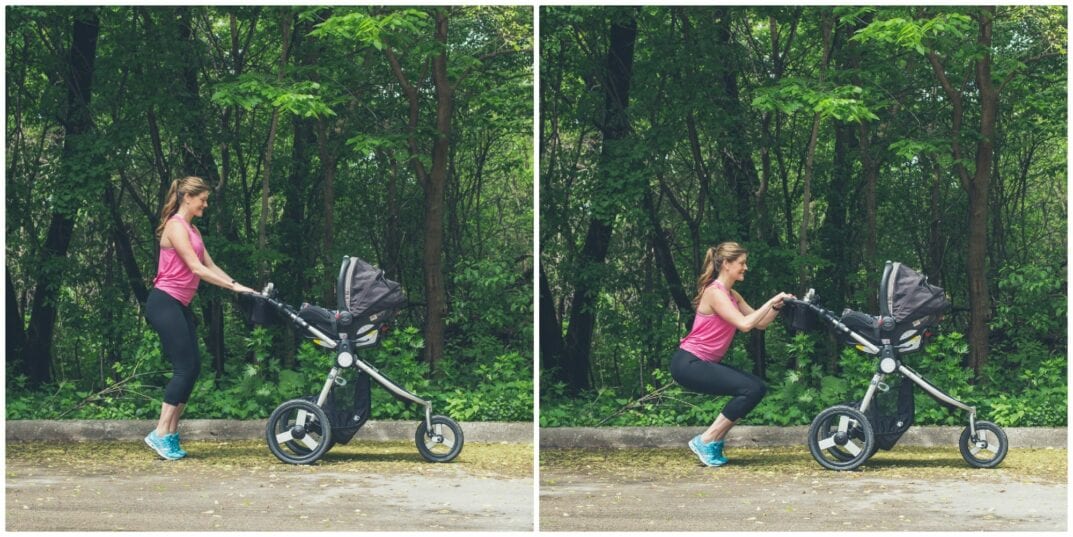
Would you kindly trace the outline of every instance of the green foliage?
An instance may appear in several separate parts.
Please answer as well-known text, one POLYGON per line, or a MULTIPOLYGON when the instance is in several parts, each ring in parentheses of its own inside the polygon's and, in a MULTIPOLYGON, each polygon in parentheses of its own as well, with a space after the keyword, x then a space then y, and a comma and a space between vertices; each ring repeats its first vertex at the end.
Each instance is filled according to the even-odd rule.
POLYGON ((280 86, 268 75, 254 74, 246 74, 233 81, 220 83, 214 86, 212 101, 221 106, 238 106, 248 111, 264 104, 299 117, 314 118, 335 116, 337 114, 320 98, 321 85, 313 81, 298 81, 280 86))
MULTIPOLYGON (((90 131, 68 133, 72 9, 12 7, 7 47, 10 72, 6 234, 9 310, 28 326, 34 299, 45 286, 58 290, 48 384, 36 387, 21 353, 8 351, 9 417, 156 417, 170 366, 160 355, 158 336, 146 326, 137 296, 150 285, 156 270, 158 242, 155 232, 163 186, 176 177, 201 174, 213 187, 208 210, 196 223, 215 262, 241 283, 257 288, 273 280, 287 302, 332 305, 339 257, 354 254, 385 268, 416 306, 425 303, 425 191, 411 163, 416 159, 429 166, 438 105, 428 58, 445 48, 435 35, 434 13, 449 21, 446 49, 452 96, 443 221, 442 279, 448 298, 447 352, 437 362, 435 379, 420 360, 422 307, 403 310, 397 330, 380 349, 362 355, 423 397, 450 397, 457 408, 466 408, 471 396, 481 401, 466 419, 531 419, 532 395, 518 396, 515 381, 531 384, 532 371, 513 365, 532 356, 531 289, 524 276, 532 245, 532 46, 532 8, 512 6, 469 6, 460 8, 189 6, 109 6, 94 8, 100 22, 93 72, 90 131), (45 247, 56 212, 74 220, 65 255, 52 257, 45 247), (407 100, 386 51, 390 44, 409 83, 418 89, 414 145, 407 143, 411 119, 407 100), (490 363, 512 364, 499 375, 505 387, 488 385, 490 363), (456 269, 496 275, 488 280, 455 274, 456 269), (261 179, 268 194, 267 205, 260 204, 261 179), (274 125, 274 147, 264 146, 274 125)), ((187 417, 263 418, 281 401, 318 392, 333 361, 329 353, 295 338, 288 327, 251 330, 239 317, 231 294, 205 282, 190 308, 198 319, 197 335, 214 346, 201 348, 202 372, 187 417)), ((381 392, 376 417, 413 417, 413 411, 381 392)), ((439 411, 448 401, 434 398, 439 411)))
POLYGON ((922 55, 927 53, 930 41, 943 36, 961 38, 970 33, 972 20, 968 15, 961 13, 940 13, 931 18, 917 19, 898 17, 876 20, 857 33, 852 39, 865 43, 872 40, 895 45, 901 48, 910 49, 922 55))
POLYGON ((863 91, 861 87, 850 85, 824 88, 805 80, 785 78, 776 86, 757 89, 757 95, 752 102, 752 106, 762 111, 776 111, 786 114, 792 114, 802 109, 817 113, 826 118, 833 118, 841 121, 854 122, 879 120, 878 116, 867 107, 862 98, 863 91))
MULTIPOLYGON (((423 11, 414 9, 407 9, 392 12, 378 17, 360 11, 356 11, 332 17, 325 21, 316 25, 316 29, 309 34, 314 37, 330 36, 347 40, 351 40, 381 50, 385 47, 385 37, 395 34, 419 34, 426 33, 429 25, 429 15, 423 11)), ((305 14, 305 20, 313 20, 312 14, 305 14)))
MULTIPOLYGON (((906 363, 944 390, 977 405, 983 418, 1009 423, 1015 412, 1029 407, 1018 423, 1061 424, 1066 418, 1043 412, 1049 406, 1064 410, 1064 369, 1046 360, 1066 356, 1065 254, 1067 250, 1066 9, 1058 6, 997 6, 992 22, 992 46, 986 51, 977 44, 984 8, 963 6, 730 7, 610 9, 592 6, 553 6, 541 11, 541 264, 554 312, 540 323, 569 333, 575 293, 583 286, 598 289, 586 390, 562 371, 582 354, 545 355, 541 377, 541 422, 545 425, 709 424, 728 399, 691 394, 665 382, 668 359, 685 333, 689 300, 707 248, 729 239, 745 244, 750 253, 748 276, 734 288, 755 307, 779 291, 799 294, 814 286, 824 307, 872 312, 883 261, 891 259, 922 269, 950 294, 955 307, 927 349, 905 357, 906 363), (991 306, 988 364, 976 379, 966 367, 969 281, 966 260, 968 196, 958 172, 975 170, 973 156, 982 112, 973 66, 985 54, 992 60, 994 86, 1000 89, 987 228, 991 306), (607 60, 610 21, 634 17, 638 25, 630 81, 629 136, 610 145, 603 138, 607 60), (586 267, 582 245, 598 223, 611 229, 604 264, 586 267), (932 64, 932 53, 962 99, 961 125, 954 135, 950 102, 932 64), (810 164, 813 170, 807 236, 803 242, 804 178, 810 164), (807 151, 816 113, 821 116, 811 163, 807 151), (951 154, 954 141, 961 144, 960 163, 951 154), (1032 388, 1023 371, 1048 388, 1032 388), (602 189, 608 175, 623 180, 602 189), (628 146, 634 159, 616 154, 628 146)), ((747 423, 806 424, 824 407, 862 398, 877 361, 821 332, 793 338, 775 324, 763 334, 739 334, 724 361, 745 371, 762 371, 769 387, 766 400, 747 417, 747 423)), ((919 419, 926 424, 963 422, 918 390, 919 419)))
MULTIPOLYGON (((441 378, 429 379, 427 363, 417 361, 423 344, 419 329, 409 327, 393 332, 383 340, 382 345, 359 357, 376 367, 384 375, 410 392, 431 400, 435 411, 466 421, 532 421, 532 390, 531 359, 518 353, 509 353, 484 359, 474 370, 451 370, 441 378)), ((243 365, 238 374, 216 381, 204 376, 197 382, 184 418, 264 419, 283 401, 319 393, 333 363, 333 353, 304 340, 298 349, 296 368, 281 368, 271 336, 265 328, 255 328, 244 341, 254 360, 243 365)), ((109 380, 101 392, 80 389, 74 381, 63 381, 35 392, 28 389, 25 376, 15 375, 8 378, 7 419, 148 419, 158 417, 163 386, 169 375, 163 370, 140 374, 139 369, 163 365, 156 334, 149 330, 145 335, 145 345, 132 365, 114 364, 118 381, 109 380)), ((374 382, 372 416, 375 420, 414 419, 422 413, 411 404, 401 401, 374 382)), ((350 380, 356 372, 347 369, 342 375, 350 380)))
MULTIPOLYGON (((969 350, 962 334, 955 332, 937 337, 923 351, 904 356, 902 360, 928 381, 959 400, 978 407, 978 417, 1006 426, 1065 426, 1067 395, 1064 358, 1056 357, 1040 365, 1038 369, 1021 371, 1016 376, 1015 385, 988 383, 973 386, 970 371, 960 365, 969 350)), ((619 390, 601 388, 573 398, 568 397, 565 384, 541 376, 541 427, 613 425, 708 426, 730 398, 694 394, 673 383, 667 370, 658 370, 652 373, 657 382, 647 385, 640 397, 630 397, 619 390)), ((814 352, 815 343, 812 335, 798 334, 785 344, 786 354, 794 356, 798 363, 797 369, 780 369, 768 374, 768 393, 761 402, 741 423, 757 425, 807 425, 825 407, 861 400, 877 367, 877 358, 847 347, 842 349, 839 362, 842 371, 834 375, 819 365, 824 360, 814 352)), ((962 412, 953 412, 940 405, 922 390, 915 388, 916 425, 963 425, 966 418, 962 412)))

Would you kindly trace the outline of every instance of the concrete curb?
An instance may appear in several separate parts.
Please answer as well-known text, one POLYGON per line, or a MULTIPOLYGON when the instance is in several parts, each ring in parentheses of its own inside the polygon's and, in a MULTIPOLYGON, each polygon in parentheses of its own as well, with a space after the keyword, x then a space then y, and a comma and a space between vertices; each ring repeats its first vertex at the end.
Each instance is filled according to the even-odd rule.
MULTIPOLYGON (((141 440, 156 424, 156 420, 18 420, 5 422, 6 443, 21 442, 33 442, 132 441, 141 440)), ((264 440, 267 420, 207 420, 191 419, 181 421, 179 430, 185 440, 264 440)), ((533 424, 528 422, 466 422, 461 425, 466 442, 533 444, 533 424)), ((356 441, 413 441, 419 420, 409 421, 371 421, 365 424, 355 437, 356 441)))
MULTIPOLYGON (((560 428, 543 428, 539 430, 541 448, 668 448, 683 447, 695 435, 703 431, 704 427, 564 427, 560 428)), ((805 446, 808 426, 780 427, 742 425, 734 427, 727 435, 727 443, 741 447, 805 446)), ((1004 428, 1011 447, 1044 448, 1067 448, 1067 428, 1026 428, 1004 428)), ((899 446, 956 446, 965 427, 941 426, 910 427, 898 442, 899 446)))

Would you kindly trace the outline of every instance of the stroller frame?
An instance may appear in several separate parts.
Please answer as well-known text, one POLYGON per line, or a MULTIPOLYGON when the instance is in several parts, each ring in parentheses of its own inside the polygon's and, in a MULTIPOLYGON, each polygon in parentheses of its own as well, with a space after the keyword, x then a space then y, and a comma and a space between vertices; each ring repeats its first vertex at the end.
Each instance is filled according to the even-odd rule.
MULTIPOLYGON (((882 381, 887 375, 899 373, 921 388, 934 399, 944 405, 960 409, 968 413, 969 421, 969 429, 972 435, 976 436, 976 408, 960 401, 929 382, 920 375, 899 360, 901 353, 917 350, 921 347, 921 336, 917 335, 902 345, 886 344, 880 347, 847 326, 829 311, 811 302, 810 297, 806 300, 786 299, 787 303, 808 308, 835 328, 858 343, 857 349, 873 355, 882 355, 876 372, 872 378, 860 405, 860 412, 865 413, 875 397, 877 390, 884 392, 888 389, 882 381)), ((808 296, 814 294, 814 290, 810 289, 808 296)))
MULTIPOLYGON (((313 337, 316 345, 335 351, 335 361, 314 403, 305 399, 295 399, 281 404, 270 417, 266 432, 270 450, 284 462, 295 464, 309 464, 315 462, 334 445, 330 437, 331 422, 324 410, 334 386, 345 386, 347 382, 341 375, 345 369, 354 368, 368 376, 402 401, 421 405, 424 409, 424 417, 418 428, 415 441, 422 456, 431 462, 447 462, 455 458, 461 450, 463 442, 462 431, 458 424, 446 416, 432 416, 432 402, 412 393, 389 379, 371 364, 354 355, 357 350, 377 345, 385 324, 377 323, 366 323, 355 331, 357 337, 351 338, 347 331, 340 329, 337 337, 332 337, 300 316, 294 307, 279 300, 274 284, 269 282, 257 297, 271 305, 284 317, 313 337), (297 412, 296 420, 300 422, 290 431, 275 434, 277 420, 286 420, 287 411, 297 412), (323 436, 314 449, 305 433, 316 430, 323 436), (436 446, 446 446, 448 453, 435 453, 436 446), (279 444, 285 444, 298 453, 292 454, 281 448, 279 444), (443 427, 449 428, 450 440, 445 439, 443 427), (312 426, 299 431, 307 425, 306 419, 312 426)), ((344 256, 337 283, 339 313, 346 310, 343 291, 349 258, 344 256)))
MULTIPOLYGON (((809 429, 807 440, 811 454, 822 466, 834 470, 854 470, 874 454, 879 446, 876 432, 866 413, 874 402, 878 392, 886 392, 890 388, 882 381, 889 375, 898 374, 922 389, 932 398, 947 408, 962 410, 968 414, 968 423, 959 440, 959 449, 967 464, 977 468, 990 468, 1000 465, 1008 450, 1008 440, 1002 428, 993 423, 977 419, 977 409, 944 392, 901 361, 901 356, 921 349, 928 325, 921 320, 912 322, 899 333, 895 326, 894 319, 890 317, 890 306, 881 292, 880 299, 882 317, 876 319, 874 338, 870 339, 853 329, 832 313, 814 302, 815 291, 811 288, 803 299, 784 299, 792 308, 808 310, 833 327, 859 350, 879 358, 876 370, 861 401, 829 407, 816 416, 809 429), (994 456, 978 457, 985 450, 994 456)), ((890 290, 888 279, 897 264, 887 261, 881 288, 890 290)), ((911 418, 906 426, 899 420, 897 429, 881 431, 885 435, 901 435, 912 423, 911 418)), ((897 440, 896 436, 884 449, 890 449, 897 440)))

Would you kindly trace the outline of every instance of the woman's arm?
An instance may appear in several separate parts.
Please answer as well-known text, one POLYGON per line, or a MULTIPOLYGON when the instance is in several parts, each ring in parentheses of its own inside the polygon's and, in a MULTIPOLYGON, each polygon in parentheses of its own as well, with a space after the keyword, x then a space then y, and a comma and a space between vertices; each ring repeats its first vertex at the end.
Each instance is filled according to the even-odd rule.
POLYGON ((222 268, 215 264, 210 255, 207 249, 204 252, 204 264, 209 270, 213 272, 218 276, 225 279, 229 282, 235 280, 231 276, 226 273, 222 268))
MULTIPOLYGON (((170 221, 166 226, 163 234, 190 270, 204 281, 220 287, 238 292, 252 292, 253 290, 233 282, 233 279, 217 267, 214 271, 198 258, 191 243, 185 226, 176 221, 170 221)), ((205 249, 205 261, 211 263, 211 257, 205 249)))
MULTIPOLYGON (((777 317, 779 310, 782 306, 772 306, 769 312, 759 320, 755 328, 763 330, 777 317)), ((731 290, 738 301, 739 307, 743 315, 749 315, 755 311, 747 302, 742 295, 735 290, 731 290)))
MULTIPOLYGON (((774 316, 772 312, 775 303, 781 303, 783 297, 791 295, 780 293, 768 301, 758 309, 754 310, 745 303, 741 302, 751 313, 743 314, 742 310, 735 306, 726 293, 722 292, 713 286, 706 291, 704 298, 708 300, 714 312, 741 331, 746 332, 758 327, 765 318, 774 316)), ((766 323, 771 323, 769 318, 766 323)))

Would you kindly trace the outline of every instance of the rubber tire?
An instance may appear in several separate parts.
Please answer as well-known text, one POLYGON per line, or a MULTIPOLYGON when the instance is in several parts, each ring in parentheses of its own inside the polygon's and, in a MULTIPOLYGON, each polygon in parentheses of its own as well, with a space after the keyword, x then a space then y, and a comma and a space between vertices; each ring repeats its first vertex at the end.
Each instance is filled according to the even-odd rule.
POLYGON ((857 409, 847 405, 837 405, 824 410, 815 418, 809 428, 808 435, 808 444, 810 453, 819 464, 827 469, 839 471, 847 471, 854 470, 866 461, 875 451, 876 442, 872 427, 866 416, 857 409), (831 452, 839 461, 832 461, 823 456, 817 436, 820 432, 820 428, 826 424, 829 419, 837 415, 846 415, 858 423, 855 432, 854 437, 862 439, 864 443, 861 453, 847 460, 840 460, 850 454, 841 450, 831 452))
POLYGON ((437 415, 430 418, 433 426, 438 424, 446 426, 454 436, 455 442, 448 452, 444 454, 433 453, 426 444, 426 440, 431 438, 428 433, 425 421, 420 422, 415 434, 415 443, 419 452, 423 458, 430 462, 440 463, 449 462, 458 456, 462 449, 464 441, 463 433, 461 427, 453 420, 444 416, 437 415))
MULTIPOLYGON (((835 458, 847 461, 853 459, 852 455, 843 451, 831 449, 830 451, 835 458)), ((849 406, 859 410, 861 403, 860 401, 843 402, 842 405, 849 406)), ((868 454, 868 459, 871 459, 877 452, 879 448, 877 440, 868 454)))
MULTIPOLYGON (((286 442, 286 445, 295 452, 301 454, 308 454, 311 450, 294 440, 286 442)), ((317 395, 310 395, 300 398, 315 404, 317 399, 317 395)), ((327 451, 329 451, 337 444, 333 438, 329 444, 327 451)))
MULTIPOLYGON (((304 465, 311 464, 317 461, 332 447, 331 434, 331 426, 326 413, 312 402, 302 399, 295 399, 286 402, 277 407, 269 417, 266 427, 266 440, 270 450, 275 457, 284 463, 304 465), (275 426, 278 421, 297 408, 300 408, 310 413, 319 422, 321 430, 321 440, 315 449, 310 450, 304 446, 293 454, 285 451, 281 448, 276 436, 275 426)), ((285 443, 289 448, 296 444, 292 441, 286 441, 285 443)))
POLYGON ((978 431, 982 429, 994 433, 1000 443, 998 451, 994 458, 986 461, 982 461, 978 459, 969 451, 970 447, 970 439, 971 433, 969 427, 964 428, 959 441, 959 447, 961 454, 968 464, 975 468, 992 468, 998 466, 1004 459, 1008 451, 1008 439, 1003 429, 995 424, 987 421, 976 421, 975 426, 978 431))

